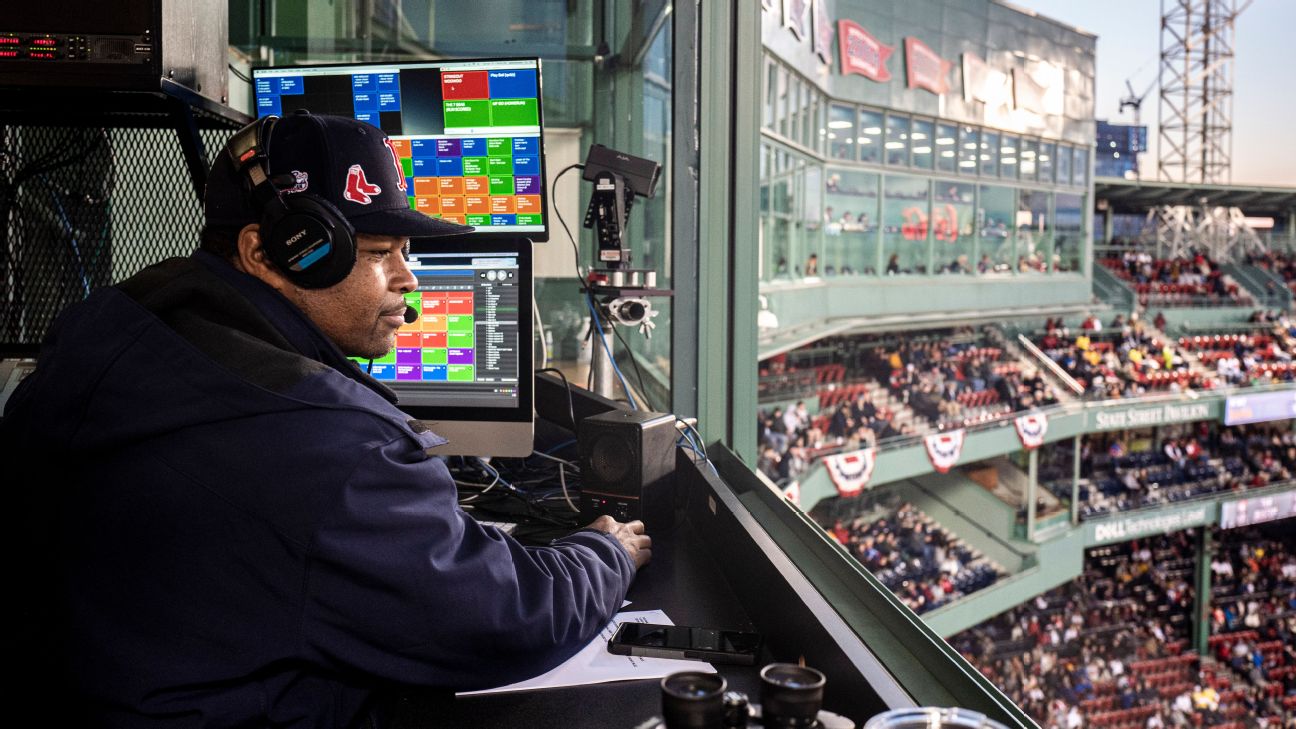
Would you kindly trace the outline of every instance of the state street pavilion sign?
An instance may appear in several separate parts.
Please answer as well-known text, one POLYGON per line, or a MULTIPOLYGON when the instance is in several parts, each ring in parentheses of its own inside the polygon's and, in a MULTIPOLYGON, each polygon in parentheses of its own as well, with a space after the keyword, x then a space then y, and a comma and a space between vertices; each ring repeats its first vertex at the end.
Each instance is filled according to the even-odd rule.
POLYGON ((1190 422, 1215 419, 1219 417, 1220 401, 1213 402, 1171 403, 1152 405, 1103 408, 1086 411, 1086 432, 1160 426, 1171 423, 1190 422))

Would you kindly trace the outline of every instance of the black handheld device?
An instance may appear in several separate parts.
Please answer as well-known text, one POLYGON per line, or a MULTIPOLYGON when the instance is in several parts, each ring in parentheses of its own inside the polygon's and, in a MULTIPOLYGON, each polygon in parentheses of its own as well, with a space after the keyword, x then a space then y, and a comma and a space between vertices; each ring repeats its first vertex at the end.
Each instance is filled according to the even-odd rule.
POLYGON ((755 665, 762 641, 761 634, 692 627, 627 622, 621 624, 607 646, 612 654, 677 659, 690 659, 724 664, 755 665))

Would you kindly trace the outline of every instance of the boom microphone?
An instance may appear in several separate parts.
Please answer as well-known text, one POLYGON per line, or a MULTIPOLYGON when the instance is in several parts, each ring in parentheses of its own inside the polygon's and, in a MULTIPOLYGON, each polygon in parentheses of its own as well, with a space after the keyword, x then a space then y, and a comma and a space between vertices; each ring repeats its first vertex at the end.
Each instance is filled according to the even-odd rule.
POLYGON ((411 324, 416 322, 420 316, 420 312, 415 308, 407 304, 403 315, 405 324, 411 324))

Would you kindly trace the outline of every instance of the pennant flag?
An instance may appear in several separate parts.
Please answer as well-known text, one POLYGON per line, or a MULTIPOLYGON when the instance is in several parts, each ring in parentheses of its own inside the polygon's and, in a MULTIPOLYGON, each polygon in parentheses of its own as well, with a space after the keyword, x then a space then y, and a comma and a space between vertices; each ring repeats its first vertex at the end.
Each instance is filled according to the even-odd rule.
POLYGON ((870 479, 876 463, 876 449, 872 447, 850 452, 831 455, 823 458, 830 477, 837 489, 840 496, 847 497, 857 495, 865 487, 870 479))
POLYGON ((905 45, 907 84, 908 88, 921 88, 942 96, 949 91, 948 75, 954 63, 944 59, 928 46, 916 37, 907 37, 904 41, 905 45))
POLYGON ((946 473, 955 465, 960 457, 966 431, 962 429, 958 429, 941 433, 933 433, 925 437, 926 450, 930 461, 937 472, 946 473))
POLYGON ((1043 444, 1048 425, 1047 416, 1041 413, 1034 413, 1017 417, 1014 422, 1017 433, 1024 447, 1028 450, 1033 450, 1043 444))
POLYGON ((891 74, 886 65, 888 59, 894 50, 894 46, 888 46, 880 42, 865 29, 853 21, 843 19, 838 21, 838 37, 842 68, 841 74, 858 74, 879 82, 885 82, 891 80, 891 74))
POLYGON ((834 33, 833 24, 824 7, 824 0, 813 0, 812 6, 813 26, 814 30, 812 47, 815 53, 823 63, 828 64, 832 63, 831 46, 834 33))

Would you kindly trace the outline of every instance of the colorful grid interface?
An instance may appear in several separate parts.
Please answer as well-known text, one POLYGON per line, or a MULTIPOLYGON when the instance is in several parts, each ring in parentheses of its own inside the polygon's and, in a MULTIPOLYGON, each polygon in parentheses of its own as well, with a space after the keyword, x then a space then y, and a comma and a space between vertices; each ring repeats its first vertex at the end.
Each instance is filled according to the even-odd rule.
POLYGON ((381 358, 373 360, 371 376, 380 381, 418 381, 473 382, 475 377, 474 293, 470 291, 454 292, 416 292, 405 294, 406 303, 421 311, 415 323, 403 325, 396 335, 396 348, 381 358))
MULTIPOLYGON (((392 140, 406 175, 410 207, 428 215, 482 228, 521 226, 520 230, 543 230, 542 181, 538 73, 536 69, 497 69, 467 70, 440 69, 440 134, 392 134, 392 140)), ((258 116, 283 114, 284 97, 309 98, 316 111, 353 114, 356 119, 386 128, 383 122, 395 118, 397 127, 411 132, 401 94, 412 97, 419 89, 403 89, 401 71, 349 72, 349 90, 324 91, 322 85, 311 88, 318 76, 286 75, 255 79, 258 116)))
POLYGON ((423 213, 460 223, 481 227, 508 225, 542 225, 541 184, 541 167, 538 136, 439 138, 393 138, 393 143, 406 175, 411 207, 423 213))

